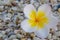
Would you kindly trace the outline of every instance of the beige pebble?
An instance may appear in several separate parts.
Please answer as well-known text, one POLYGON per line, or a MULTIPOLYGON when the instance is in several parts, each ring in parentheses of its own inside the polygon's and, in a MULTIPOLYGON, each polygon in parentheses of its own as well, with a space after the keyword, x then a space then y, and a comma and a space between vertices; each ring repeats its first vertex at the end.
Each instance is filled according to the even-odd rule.
POLYGON ((60 1, 60 0, 57 0, 59 1, 60 1))
POLYGON ((50 0, 52 4, 53 4, 57 3, 57 0, 50 0))
POLYGON ((8 12, 12 14, 13 15, 14 15, 14 11, 11 9, 9 9, 8 12))
POLYGON ((19 40, 17 39, 12 39, 15 40, 19 40))
POLYGON ((0 27, 2 27, 2 23, 0 23, 0 27))
POLYGON ((17 33, 16 36, 17 38, 21 38, 25 36, 17 33))
POLYGON ((59 31, 60 29, 60 22, 58 22, 57 27, 59 31))
POLYGON ((41 0, 42 5, 44 2, 44 0, 41 0))
POLYGON ((2 22, 1 18, 0 20, 0 24, 2 22))
POLYGON ((30 34, 31 37, 35 37, 35 34, 33 33, 30 34))
POLYGON ((22 30, 16 30, 13 32, 17 34, 18 33, 22 33, 22 30))
POLYGON ((21 38, 21 40, 27 40, 27 38, 21 38))
POLYGON ((58 10, 59 14, 60 12, 60 7, 58 10))
POLYGON ((57 40, 60 40, 60 38, 57 38, 57 40))

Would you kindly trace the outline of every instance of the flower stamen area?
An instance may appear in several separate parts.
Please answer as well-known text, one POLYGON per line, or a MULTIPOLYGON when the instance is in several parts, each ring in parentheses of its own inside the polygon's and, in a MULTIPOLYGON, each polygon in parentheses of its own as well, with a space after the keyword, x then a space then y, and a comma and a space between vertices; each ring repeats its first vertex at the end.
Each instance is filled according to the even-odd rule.
POLYGON ((28 22, 32 28, 37 27, 37 29, 39 29, 43 28, 45 24, 48 24, 48 18, 45 13, 45 12, 40 10, 36 13, 33 9, 30 13, 29 17, 31 18, 27 20, 29 21, 28 22))

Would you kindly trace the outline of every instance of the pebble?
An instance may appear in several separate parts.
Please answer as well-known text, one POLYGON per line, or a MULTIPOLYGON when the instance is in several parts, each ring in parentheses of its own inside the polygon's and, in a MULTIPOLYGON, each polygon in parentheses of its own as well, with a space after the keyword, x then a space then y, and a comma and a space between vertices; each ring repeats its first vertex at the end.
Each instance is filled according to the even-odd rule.
MULTIPOLYGON (((60 22, 59 21, 57 26, 58 30, 60 30, 60 22)), ((59 20, 60 21, 60 20, 59 20)))
POLYGON ((4 34, 7 32, 3 31, 1 32, 4 34))
POLYGON ((8 24, 8 28, 9 27, 13 28, 17 26, 15 24, 11 22, 11 23, 8 24))
POLYGON ((27 38, 21 38, 21 40, 27 40, 27 38))
POLYGON ((25 36, 22 35, 17 33, 16 36, 17 38, 21 38, 25 36))
POLYGON ((3 35, 4 34, 0 33, 0 37, 3 37, 3 35))
POLYGON ((13 29, 9 28, 4 31, 9 32, 13 29))
POLYGON ((59 31, 55 33, 56 36, 60 36, 60 31, 59 31))
POLYGON ((53 36, 52 38, 54 39, 54 40, 58 38, 54 35, 53 36))
POLYGON ((19 40, 17 39, 12 39, 15 40, 19 40))
POLYGON ((8 38, 11 39, 16 39, 16 35, 12 35, 8 38))
POLYGON ((20 32, 20 30, 14 30, 15 35, 16 34, 20 32))
POLYGON ((0 0, 0 5, 5 5, 10 3, 10 0, 2 0, 4 1, 0 0))
POLYGON ((52 35, 50 33, 48 36, 48 39, 51 39, 52 37, 52 35))
POLYGON ((59 14, 60 12, 60 7, 58 10, 59 14))
POLYGON ((3 9, 4 7, 5 6, 0 6, 0 9, 3 9))
POLYGON ((34 40, 42 40, 40 38, 36 37, 34 37, 34 40))
POLYGON ((17 7, 12 7, 11 9, 15 11, 17 11, 17 7))
POLYGON ((37 10, 39 9, 37 8, 41 5, 37 2, 36 2, 32 5, 34 5, 37 10))

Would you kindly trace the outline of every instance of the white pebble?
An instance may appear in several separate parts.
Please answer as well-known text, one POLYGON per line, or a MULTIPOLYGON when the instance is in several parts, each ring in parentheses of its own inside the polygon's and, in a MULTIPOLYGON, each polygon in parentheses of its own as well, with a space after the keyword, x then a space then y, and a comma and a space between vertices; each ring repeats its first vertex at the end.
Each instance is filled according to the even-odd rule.
POLYGON ((56 32, 55 33, 56 36, 60 36, 60 31, 56 32))
POLYGON ((19 40, 17 39, 12 39, 15 40, 19 40))
POLYGON ((40 38, 36 37, 34 37, 34 40, 42 40, 40 38))
POLYGON ((8 38, 11 39, 16 39, 16 35, 12 35, 8 38))
POLYGON ((17 11, 17 7, 12 7, 11 9, 15 11, 17 11))

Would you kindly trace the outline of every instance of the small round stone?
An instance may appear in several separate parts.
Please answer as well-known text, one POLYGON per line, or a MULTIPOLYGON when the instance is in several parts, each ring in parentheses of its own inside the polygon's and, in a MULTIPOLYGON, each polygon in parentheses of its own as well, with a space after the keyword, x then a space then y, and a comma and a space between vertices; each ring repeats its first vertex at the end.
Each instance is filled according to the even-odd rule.
POLYGON ((12 39, 15 40, 19 40, 17 39, 12 39))
POLYGON ((27 38, 21 38, 21 40, 27 40, 27 38))
POLYGON ((58 10, 59 14, 60 12, 60 7, 58 10))
POLYGON ((40 38, 36 37, 34 37, 34 40, 42 40, 40 38))
POLYGON ((33 33, 30 34, 31 37, 35 37, 35 34, 33 33))
POLYGON ((4 34, 7 32, 3 31, 1 32, 4 34))
POLYGON ((57 37, 60 36, 60 31, 56 31, 58 32, 55 32, 55 34, 57 37))
POLYGON ((17 33, 16 36, 17 38, 21 38, 25 36, 22 35, 17 33))
POLYGON ((16 39, 16 35, 12 35, 8 38, 11 39, 16 39))

